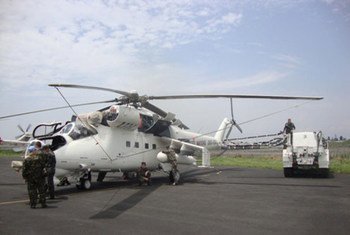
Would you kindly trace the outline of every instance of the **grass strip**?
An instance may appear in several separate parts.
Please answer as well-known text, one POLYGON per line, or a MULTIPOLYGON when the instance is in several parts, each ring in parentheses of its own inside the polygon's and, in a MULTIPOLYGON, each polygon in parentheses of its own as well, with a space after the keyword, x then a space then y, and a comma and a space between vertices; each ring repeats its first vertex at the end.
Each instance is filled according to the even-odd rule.
MULTIPOLYGON (((282 170, 283 166, 281 157, 255 156, 245 156, 227 157, 224 156, 220 157, 211 157, 211 166, 229 166, 247 168, 260 168, 278 170, 282 170)), ((331 158, 330 165, 330 171, 334 173, 350 174, 350 156, 348 154, 341 156, 335 156, 331 158)))

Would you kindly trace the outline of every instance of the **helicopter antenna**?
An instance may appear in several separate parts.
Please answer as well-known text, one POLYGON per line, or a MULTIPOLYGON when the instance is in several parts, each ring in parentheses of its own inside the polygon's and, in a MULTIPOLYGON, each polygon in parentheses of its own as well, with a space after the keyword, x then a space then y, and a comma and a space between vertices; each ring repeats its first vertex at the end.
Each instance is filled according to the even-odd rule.
MULTIPOLYGON (((78 114, 73 108, 68 101, 61 92, 58 87, 55 87, 55 88, 59 93, 63 99, 67 104, 72 111, 77 117, 80 122, 87 128, 84 122, 80 119, 78 114)), ((110 160, 110 161, 114 161, 112 159, 102 146, 100 144, 95 137, 95 136, 92 135, 93 140, 94 139, 96 143, 101 149, 110 160)))

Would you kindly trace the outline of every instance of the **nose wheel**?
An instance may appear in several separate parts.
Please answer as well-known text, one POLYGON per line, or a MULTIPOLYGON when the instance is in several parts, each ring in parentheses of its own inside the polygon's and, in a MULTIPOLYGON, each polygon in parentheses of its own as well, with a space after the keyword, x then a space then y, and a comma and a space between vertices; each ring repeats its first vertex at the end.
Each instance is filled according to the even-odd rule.
POLYGON ((82 178, 81 176, 76 184, 77 189, 84 190, 88 190, 90 189, 92 184, 91 183, 91 172, 90 170, 88 171, 82 175, 82 178))

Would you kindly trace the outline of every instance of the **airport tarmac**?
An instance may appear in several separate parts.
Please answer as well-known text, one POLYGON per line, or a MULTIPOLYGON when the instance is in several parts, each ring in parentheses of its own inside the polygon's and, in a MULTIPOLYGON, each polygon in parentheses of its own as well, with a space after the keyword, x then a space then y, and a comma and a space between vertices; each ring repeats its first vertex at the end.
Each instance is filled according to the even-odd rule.
POLYGON ((206 169, 200 168, 182 168, 182 183, 177 186, 171 186, 167 184, 167 177, 161 172, 154 174, 152 186, 139 186, 135 183, 122 180, 119 173, 115 178, 113 174, 108 175, 103 183, 93 183, 93 189, 88 191, 78 191, 73 184, 67 187, 57 187, 57 198, 53 200, 48 200, 48 208, 29 209, 26 186, 20 175, 10 168, 10 163, 13 158, 0 157, 0 234, 163 234, 349 234, 350 228, 350 175, 336 175, 330 178, 313 178, 309 176, 293 178, 284 178, 281 171, 261 169, 247 169, 231 167, 218 167, 206 169))

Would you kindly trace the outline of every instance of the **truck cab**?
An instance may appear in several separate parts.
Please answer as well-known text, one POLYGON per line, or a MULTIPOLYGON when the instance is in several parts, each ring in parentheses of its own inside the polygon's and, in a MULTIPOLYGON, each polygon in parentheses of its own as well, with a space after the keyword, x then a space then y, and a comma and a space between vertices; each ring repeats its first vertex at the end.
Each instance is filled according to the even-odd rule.
POLYGON ((327 141, 323 137, 321 130, 320 132, 296 132, 286 135, 285 143, 283 151, 283 163, 284 173, 285 177, 292 177, 297 170, 313 170, 326 177, 328 176, 329 172, 329 150, 327 141))

